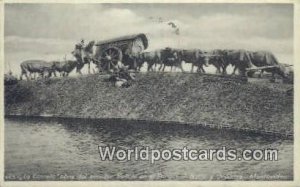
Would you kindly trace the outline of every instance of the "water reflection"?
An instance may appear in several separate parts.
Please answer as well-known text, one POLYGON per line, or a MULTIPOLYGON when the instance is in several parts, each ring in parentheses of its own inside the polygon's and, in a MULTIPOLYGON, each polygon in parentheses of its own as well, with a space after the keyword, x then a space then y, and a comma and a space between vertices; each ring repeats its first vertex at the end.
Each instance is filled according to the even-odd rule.
MULTIPOLYGON (((194 126, 171 124, 160 124, 142 121, 102 120, 65 119, 35 118, 6 118, 5 123, 5 174, 7 180, 19 180, 10 176, 35 175, 42 175, 34 179, 30 178, 30 180, 154 180, 237 180, 241 177, 245 180, 260 179, 256 177, 250 177, 265 175, 269 177, 280 175, 281 179, 274 178, 269 180, 292 180, 293 176, 293 141, 271 136, 250 135, 246 133, 207 129, 194 126), (279 161, 275 162, 239 161, 161 161, 151 164, 147 161, 130 161, 126 162, 114 161, 101 161, 99 157, 98 146, 114 146, 124 149, 140 148, 148 146, 154 149, 181 149, 186 146, 195 149, 218 149, 223 146, 240 149, 247 148, 276 148, 280 150, 279 161), (67 176, 65 179, 60 176, 67 176)), ((263 178, 259 180, 268 180, 263 178)))

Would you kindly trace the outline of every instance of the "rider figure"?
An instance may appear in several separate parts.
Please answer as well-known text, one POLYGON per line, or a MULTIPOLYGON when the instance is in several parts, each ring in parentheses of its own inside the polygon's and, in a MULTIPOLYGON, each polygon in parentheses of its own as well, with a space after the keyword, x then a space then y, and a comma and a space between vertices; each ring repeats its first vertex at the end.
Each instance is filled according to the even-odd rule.
POLYGON ((83 60, 82 56, 83 58, 83 50, 85 46, 84 45, 84 39, 81 39, 80 43, 77 43, 75 46, 75 48, 73 52, 72 53, 78 62, 77 68, 77 72, 81 73, 80 72, 81 67, 82 68, 84 64, 83 60))
POLYGON ((75 46, 75 50, 71 53, 76 57, 77 56, 82 56, 82 51, 84 48, 84 42, 83 38, 79 44, 78 42, 75 46))
POLYGON ((82 50, 85 46, 84 39, 81 39, 81 42, 77 44, 77 45, 81 47, 82 50))

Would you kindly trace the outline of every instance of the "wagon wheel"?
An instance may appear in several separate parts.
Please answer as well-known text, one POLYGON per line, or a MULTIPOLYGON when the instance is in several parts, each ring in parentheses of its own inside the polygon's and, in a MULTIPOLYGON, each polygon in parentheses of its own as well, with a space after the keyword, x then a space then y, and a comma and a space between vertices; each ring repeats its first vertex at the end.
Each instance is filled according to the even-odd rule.
POLYGON ((109 71, 112 68, 117 65, 118 61, 122 61, 122 51, 118 48, 114 47, 110 47, 112 48, 109 48, 103 51, 101 55, 101 61, 102 61, 105 63, 103 64, 105 68, 106 69, 109 71))

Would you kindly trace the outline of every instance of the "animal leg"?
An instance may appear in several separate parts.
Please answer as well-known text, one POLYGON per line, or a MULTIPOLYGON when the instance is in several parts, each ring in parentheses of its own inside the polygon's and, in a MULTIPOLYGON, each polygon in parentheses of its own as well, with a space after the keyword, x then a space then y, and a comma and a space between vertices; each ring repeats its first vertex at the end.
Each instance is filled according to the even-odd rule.
POLYGON ((136 72, 137 70, 137 61, 134 57, 133 68, 136 72))
POLYGON ((25 72, 25 76, 28 82, 29 78, 30 79, 27 73, 28 72, 25 72))
POLYGON ((21 81, 23 77, 25 74, 25 76, 27 79, 28 80, 26 73, 27 73, 26 69, 21 65, 20 64, 21 72, 20 79, 21 81))
POLYGON ((151 62, 151 71, 155 71, 156 62, 155 64, 155 62, 151 62))
POLYGON ((28 80, 26 72, 22 71, 20 76, 20 80, 22 80, 22 79, 25 74, 25 78, 28 80))
POLYGON ((217 69, 218 74, 221 74, 221 67, 219 65, 217 69))
POLYGON ((223 68, 222 73, 226 75, 227 73, 227 66, 222 66, 222 70, 223 68))
POLYGON ((239 72, 240 76, 245 77, 247 77, 247 73, 245 68, 239 68, 239 72))
POLYGON ((150 66, 148 62, 147 72, 151 71, 150 70, 150 66))
POLYGON ((147 69, 148 73, 151 69, 153 72, 152 66, 154 65, 150 62, 147 62, 148 66, 147 69))
POLYGON ((90 62, 88 62, 88 74, 92 73, 90 71, 90 62))
POLYGON ((261 70, 259 76, 259 78, 261 78, 264 72, 264 70, 261 70))
POLYGON ((194 64, 192 64, 191 71, 192 74, 194 71, 194 64))
POLYGON ((185 72, 183 68, 181 62, 179 66, 179 67, 181 71, 181 72, 185 72))
POLYGON ((25 76, 26 74, 26 79, 28 80, 32 79, 30 77, 30 74, 29 76, 27 71, 26 73, 25 76))
POLYGON ((44 73, 42 72, 40 72, 39 75, 42 79, 44 77, 44 73))
POLYGON ((158 70, 159 71, 161 71, 161 69, 164 65, 165 66, 161 61, 159 62, 160 66, 158 70))
POLYGON ((203 67, 204 66, 200 66, 200 68, 202 71, 202 73, 206 73, 203 67))
POLYGON ((198 66, 197 73, 204 73, 205 72, 202 66, 198 66))
POLYGON ((52 77, 52 73, 54 72, 50 71, 48 73, 48 78, 51 78, 52 77))
POLYGON ((276 73, 272 72, 272 79, 271 77, 270 82, 274 83, 275 81, 276 83, 276 79, 275 74, 276 73))
POLYGON ((161 63, 160 65, 157 69, 156 71, 161 71, 162 65, 161 63))
POLYGON ((237 66, 235 66, 233 71, 232 74, 233 75, 235 75, 236 74, 237 66))

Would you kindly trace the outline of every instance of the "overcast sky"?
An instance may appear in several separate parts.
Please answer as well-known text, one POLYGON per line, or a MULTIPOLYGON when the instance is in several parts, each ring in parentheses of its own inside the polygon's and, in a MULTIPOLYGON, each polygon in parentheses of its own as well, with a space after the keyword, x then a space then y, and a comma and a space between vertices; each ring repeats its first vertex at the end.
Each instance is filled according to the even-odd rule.
POLYGON ((81 38, 98 41, 129 34, 144 33, 149 37, 149 50, 165 47, 211 49, 235 49, 240 48, 250 50, 268 50, 274 53, 282 63, 293 63, 293 4, 287 4, 5 4, 5 58, 6 70, 19 71, 19 65, 22 61, 30 59, 38 59, 55 60, 62 59, 66 53, 68 58, 72 58, 70 53, 73 49, 75 43, 79 42, 81 38), (175 29, 168 25, 169 20, 174 22, 179 29, 180 35, 175 34, 175 29), (158 22, 160 17, 164 22, 158 22))

